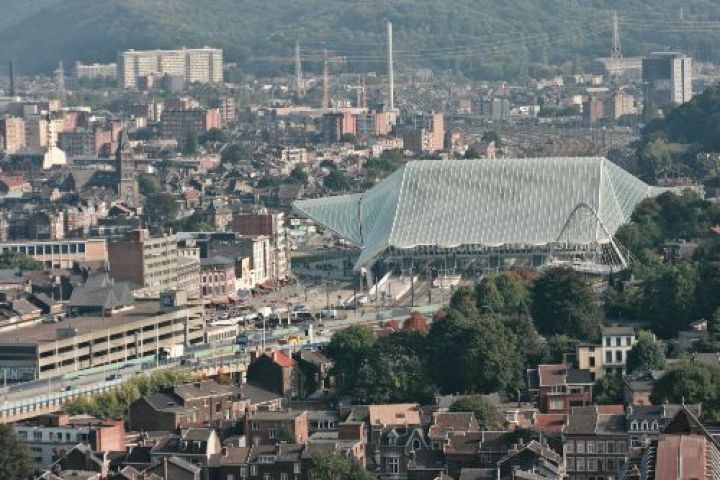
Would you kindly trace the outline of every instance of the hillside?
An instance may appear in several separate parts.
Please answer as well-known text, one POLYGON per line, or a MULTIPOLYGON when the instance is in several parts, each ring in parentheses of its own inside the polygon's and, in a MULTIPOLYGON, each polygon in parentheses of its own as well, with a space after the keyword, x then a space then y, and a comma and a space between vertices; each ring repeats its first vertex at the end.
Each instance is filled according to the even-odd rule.
POLYGON ((3 47, 1 56, 17 58, 23 71, 50 71, 60 61, 113 61, 119 49, 210 45, 224 48, 229 61, 237 61, 244 70, 266 73, 289 72, 293 45, 297 37, 306 51, 316 56, 326 47, 350 60, 345 67, 350 70, 383 71, 384 20, 393 20, 398 58, 409 65, 431 65, 438 69, 454 69, 479 78, 504 78, 541 71, 548 67, 570 69, 573 61, 607 55, 610 39, 610 20, 612 9, 620 10, 624 54, 639 54, 676 45, 701 59, 720 61, 720 16, 720 2, 713 0, 657 0, 649 3, 626 0, 459 0, 444 3, 433 0, 202 0, 45 0, 35 3, 1 0, 0 43, 3 47), (681 5, 685 21, 679 21, 681 5))

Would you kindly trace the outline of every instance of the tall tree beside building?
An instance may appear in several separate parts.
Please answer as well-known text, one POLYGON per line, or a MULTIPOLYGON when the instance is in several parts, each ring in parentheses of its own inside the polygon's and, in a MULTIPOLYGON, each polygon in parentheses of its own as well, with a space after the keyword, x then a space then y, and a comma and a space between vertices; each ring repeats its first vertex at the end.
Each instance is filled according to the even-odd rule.
POLYGON ((537 277, 531 289, 531 311, 534 323, 541 334, 548 335, 563 334, 583 340, 591 340, 598 337, 600 325, 601 311, 589 287, 580 276, 573 269, 562 267, 547 269, 543 274, 537 277))
POLYGON ((663 351, 651 333, 647 332, 640 332, 637 343, 631 349, 628 353, 626 364, 628 372, 632 372, 656 370, 661 370, 665 368, 665 356, 663 351))
POLYGON ((33 461, 29 449, 26 444, 19 439, 10 425, 0 424, 0 478, 7 480, 25 480, 31 476, 33 471, 33 461))
POLYGON ((335 453, 331 451, 318 451, 312 455, 312 465, 310 468, 310 477, 314 480, 372 480, 375 478, 364 469, 362 465, 344 456, 335 453))
POLYGON ((458 398, 451 406, 450 410, 454 412, 469 412, 473 413, 478 423, 481 430, 494 431, 500 431, 506 428, 507 423, 498 408, 486 397, 482 395, 472 395, 458 398))

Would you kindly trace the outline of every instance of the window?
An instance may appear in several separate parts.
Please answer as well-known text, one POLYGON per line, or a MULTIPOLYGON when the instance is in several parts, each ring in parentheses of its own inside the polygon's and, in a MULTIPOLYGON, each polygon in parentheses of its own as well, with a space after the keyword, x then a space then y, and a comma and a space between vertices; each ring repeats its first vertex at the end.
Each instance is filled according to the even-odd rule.
POLYGON ((551 393, 564 393, 564 386, 560 385, 555 385, 551 386, 551 393))
POLYGON ((625 441, 618 441, 616 447, 617 447, 616 450, 617 453, 625 453, 627 450, 627 445, 625 441))
POLYGON ((416 439, 413 442, 413 450, 417 450, 421 448, 421 444, 420 440, 416 439))
POLYGON ((605 354, 605 362, 608 363, 612 363, 612 351, 606 351, 605 354))
POLYGON ((391 474, 398 474, 399 472, 399 458, 397 457, 390 457, 386 459, 386 471, 391 474))
POLYGON ((576 470, 579 471, 584 471, 585 469, 585 458, 579 457, 576 460, 576 470))
POLYGON ((288 480, 288 476, 289 477, 287 473, 281 473, 280 478, 280 480, 288 480))
POLYGON ((251 421, 251 429, 254 430, 259 430, 260 427, 259 422, 257 422, 253 421, 252 423, 251 421))
POLYGON ((296 474, 300 474, 301 472, 301 466, 300 462, 294 462, 293 467, 293 473, 296 474))
POLYGON ((626 339, 626 344, 627 346, 631 346, 632 342, 632 338, 629 336, 627 336, 626 339))
POLYGON ((570 457, 566 459, 567 466, 567 470, 570 471, 574 471, 575 469, 575 459, 574 457, 570 457))
POLYGON ((271 439, 275 439, 277 436, 277 429, 273 427, 268 429, 268 437, 271 439))
POLYGON ((643 420, 641 426, 641 430, 643 431, 647 431, 648 429, 648 422, 647 420, 643 420))
POLYGON ((611 346, 611 339, 610 337, 606 337, 605 340, 605 345, 607 346, 611 346))
POLYGON ((240 465, 240 477, 243 478, 247 478, 248 470, 246 465, 242 465, 241 467, 240 465))
POLYGON ((614 442, 610 441, 608 442, 607 443, 607 453, 615 453, 615 446, 614 442))
POLYGON ((272 475, 268 473, 265 473, 263 476, 263 480, 272 480, 272 475))
POLYGON ((594 357, 589 357, 589 365, 590 367, 594 367, 596 366, 595 357, 593 356, 594 357))
POLYGON ((606 471, 613 472, 615 472, 615 459, 611 458, 607 458, 606 461, 607 464, 606 471))
POLYGON ((623 361, 623 354, 622 350, 619 350, 615 352, 616 362, 618 363, 622 363, 623 361))
POLYGON ((584 454, 585 452, 585 442, 583 441, 577 441, 576 444, 576 452, 580 454, 584 454))
POLYGON ((630 441, 631 439, 631 447, 635 448, 640 447, 640 437, 638 436, 631 436, 630 441))
POLYGON ((597 461, 597 467, 598 471, 603 472, 605 471, 605 459, 603 458, 598 458, 597 461))
POLYGON ((549 409, 552 410, 561 410, 564 408, 564 404, 563 400, 551 400, 549 405, 549 409))
POLYGON ((250 475, 252 476, 256 476, 257 474, 257 465, 251 465, 250 468, 250 475))
POLYGON ((227 480, 235 480, 235 476, 232 474, 227 474, 226 479, 227 480))
POLYGON ((633 420, 631 423, 631 431, 635 431, 638 430, 638 424, 637 420, 633 420))
POLYGON ((659 425, 657 421, 655 419, 652 423, 651 428, 651 430, 656 431, 659 429, 659 425))
POLYGON ((42 440, 42 432, 40 431, 33 431, 33 440, 42 440))
POLYGON ((621 340, 623 339, 619 336, 614 338, 616 338, 616 346, 621 346, 621 340))
POLYGON ((586 447, 586 453, 590 454, 594 454, 595 452, 595 443, 591 441, 588 441, 586 447))
POLYGON ((565 445, 565 452, 568 453, 574 453, 574 442, 572 441, 568 441, 565 445))
POLYGON ((592 472, 597 471, 597 459, 595 458, 588 458, 587 461, 587 470, 592 472))
POLYGON ((596 445, 596 452, 599 453, 605 453, 605 443, 601 441, 598 441, 596 445))

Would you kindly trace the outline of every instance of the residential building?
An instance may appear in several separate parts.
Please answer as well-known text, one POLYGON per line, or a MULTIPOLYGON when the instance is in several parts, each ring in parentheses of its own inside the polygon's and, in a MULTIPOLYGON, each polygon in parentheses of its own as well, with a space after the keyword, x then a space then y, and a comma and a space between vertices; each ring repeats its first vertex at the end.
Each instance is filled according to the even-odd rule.
POLYGON ((79 81, 82 80, 114 80, 117 78, 118 68, 116 63, 100 64, 101 63, 86 64, 76 61, 75 64, 75 80, 79 81))
POLYGON ((442 151, 444 147, 445 130, 444 127, 444 115, 440 113, 431 112, 418 114, 412 117, 409 131, 403 135, 404 148, 417 153, 433 153, 442 151))
POLYGON ((536 400, 542 413, 568 413, 572 407, 592 405, 592 387, 594 382, 590 371, 572 368, 562 364, 552 364, 548 365, 539 365, 537 369, 528 371, 529 390, 536 400))
POLYGON ((132 403, 129 410, 129 422, 131 429, 139 431, 175 431, 179 428, 195 428, 216 425, 223 421, 239 419, 246 412, 246 405, 240 389, 236 387, 220 385, 211 379, 192 383, 168 387, 139 399, 132 403))
POLYGON ((45 470, 79 443, 86 443, 95 451, 110 451, 121 452, 126 450, 125 443, 125 430, 123 421, 99 419, 86 415, 72 416, 62 413, 35 418, 30 421, 14 423, 13 428, 19 439, 28 445, 37 470, 45 470))
POLYGON ((177 289, 177 242, 174 234, 151 237, 147 229, 140 229, 129 233, 124 240, 108 243, 108 258, 110 275, 116 280, 131 282, 143 295, 152 296, 164 291, 177 289))
POLYGON ((294 360, 283 353, 279 351, 269 353, 265 353, 254 359, 249 366, 247 372, 247 381, 259 386, 264 389, 284 396, 290 398, 295 398, 298 394, 298 377, 299 373, 294 360))
POLYGON ((162 111, 161 122, 161 137, 169 139, 175 139, 180 142, 184 140, 187 134, 192 131, 197 135, 204 133, 213 128, 220 128, 221 124, 220 118, 220 110, 216 108, 166 109, 162 111))
POLYGON ((597 380, 607 374, 622 375, 626 374, 626 366, 627 356, 632 347, 637 341, 634 328, 619 326, 606 326, 601 329, 601 344, 580 343, 576 349, 577 365, 579 369, 585 369, 591 372, 593 379, 597 380))
POLYGON ((628 452, 629 448, 625 414, 610 410, 607 414, 603 406, 574 407, 570 412, 563 433, 563 439, 567 473, 570 479, 616 478, 628 458, 628 452))
POLYGON ((236 290, 235 262, 228 258, 220 256, 213 256, 212 258, 200 259, 201 272, 200 274, 201 280, 200 285, 202 296, 213 296, 234 294, 236 290))
POLYGON ((253 286, 259 283, 262 283, 271 278, 272 274, 272 256, 271 241, 270 236, 246 236, 240 238, 241 255, 250 259, 251 275, 251 282, 253 286))
POLYGON ((117 192, 118 196, 127 207, 136 207, 140 206, 141 202, 138 183, 136 177, 136 173, 134 157, 127 132, 124 128, 120 133, 118 143, 117 149, 115 153, 115 166, 117 181, 117 192))
POLYGON ((644 58, 642 64, 642 72, 644 87, 644 95, 646 107, 652 101, 659 107, 670 105, 678 105, 688 102, 693 96, 692 83, 692 58, 678 52, 655 52, 644 58))
POLYGON ((322 127, 323 137, 326 143, 338 143, 344 135, 356 135, 356 126, 355 117, 352 112, 348 111, 342 112, 330 112, 323 115, 322 120, 322 127))
POLYGON ((218 99, 217 103, 217 107, 219 110, 220 118, 222 125, 227 125, 236 121, 237 119, 237 102, 235 97, 229 96, 223 96, 218 99))
POLYGON ((167 75, 175 75, 180 77, 187 83, 221 83, 223 79, 223 50, 205 47, 198 49, 161 50, 134 51, 130 50, 120 53, 118 61, 118 75, 121 88, 137 88, 140 78, 167 75))
POLYGON ((23 118, 6 116, 0 120, 0 144, 5 152, 11 154, 16 152, 26 146, 25 131, 25 123, 23 118))
POLYGON ((287 441, 288 443, 303 444, 307 442, 309 435, 308 411, 258 411, 247 414, 245 422, 245 434, 247 438, 248 445, 256 446, 263 445, 274 445, 281 441, 287 441))
POLYGON ((232 218, 228 225, 230 230, 246 237, 269 237, 271 245, 270 253, 270 264, 265 266, 267 276, 273 279, 285 279, 289 273, 287 232, 285 226, 285 217, 283 212, 271 212, 267 210, 262 210, 255 212, 241 212, 233 214, 232 218))

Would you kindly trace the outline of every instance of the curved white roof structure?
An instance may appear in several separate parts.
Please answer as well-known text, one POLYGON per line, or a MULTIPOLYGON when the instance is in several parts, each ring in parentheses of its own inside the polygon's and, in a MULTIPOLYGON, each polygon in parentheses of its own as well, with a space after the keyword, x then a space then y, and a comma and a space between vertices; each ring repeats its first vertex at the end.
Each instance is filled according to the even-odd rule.
POLYGON ((605 158, 543 158, 436 161, 411 161, 365 193, 297 201, 294 205, 296 211, 338 234, 363 249, 356 267, 371 265, 387 249, 411 249, 424 246, 451 248, 469 245, 478 247, 523 246, 540 246, 561 242, 573 244, 608 243, 620 225, 627 222, 637 204, 647 197, 661 193, 661 189, 649 186, 605 158))

